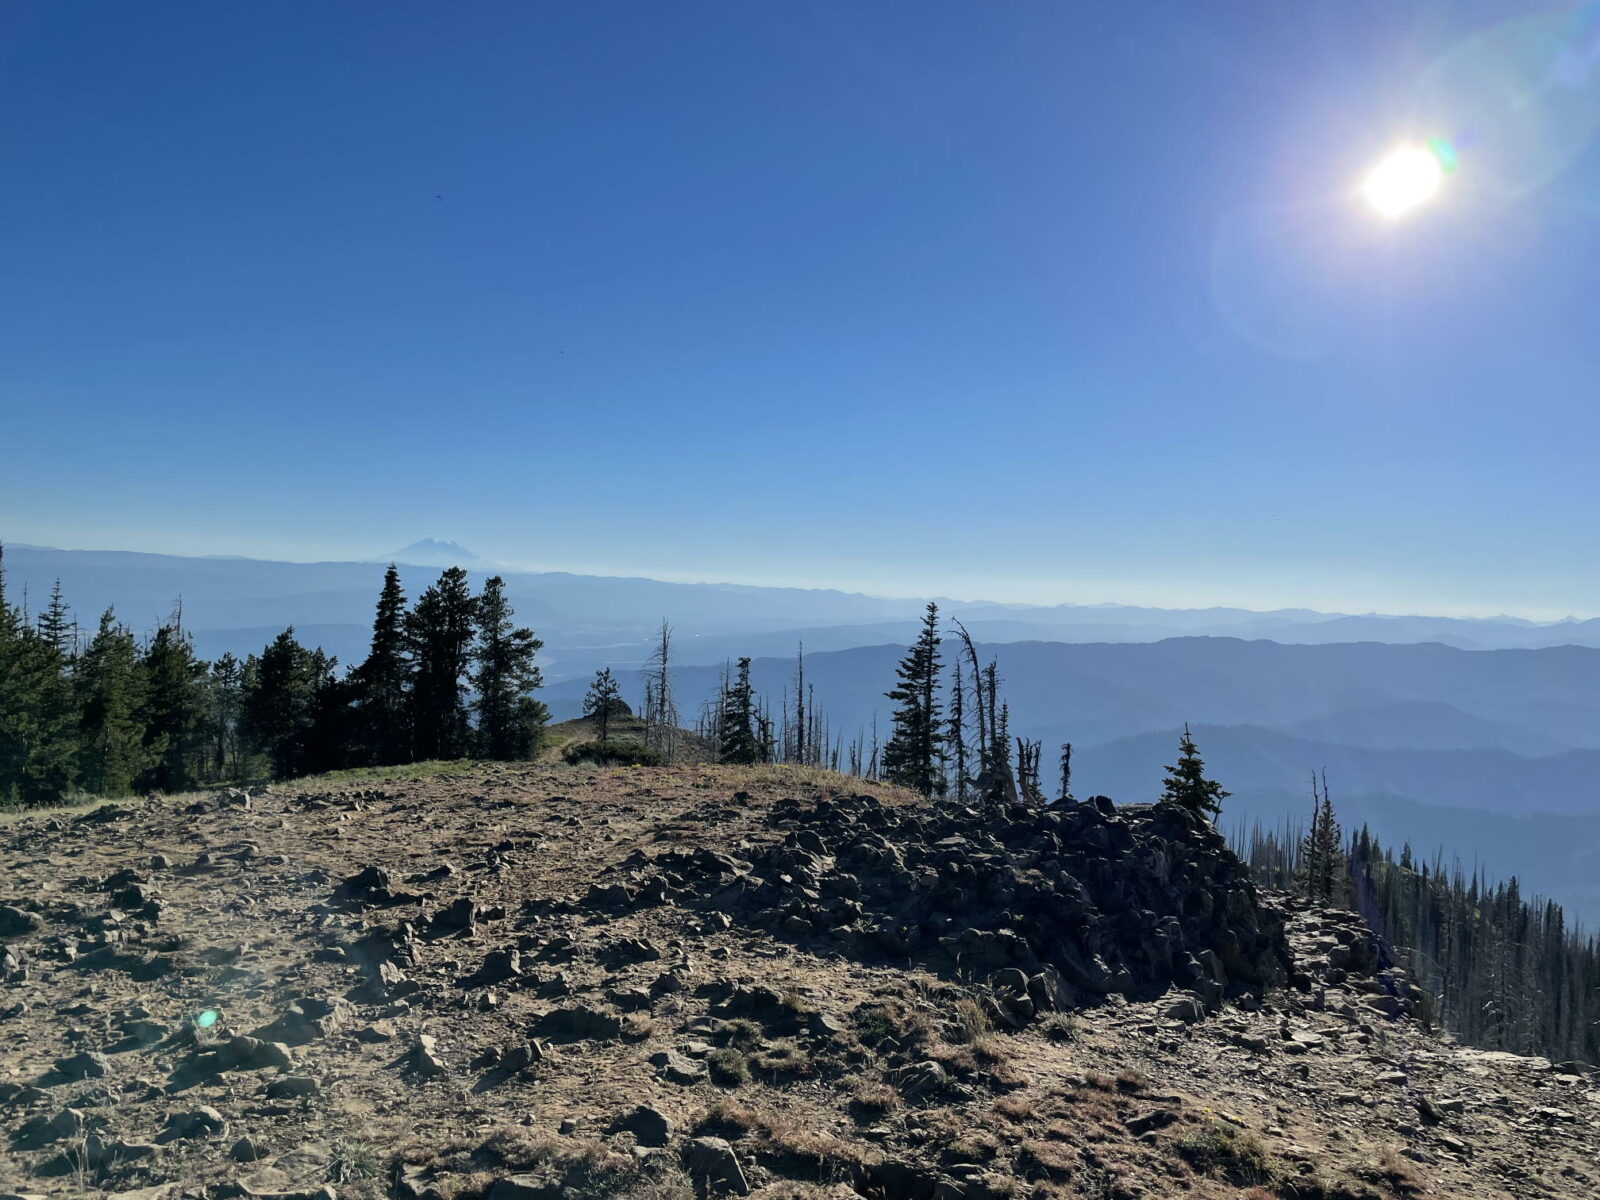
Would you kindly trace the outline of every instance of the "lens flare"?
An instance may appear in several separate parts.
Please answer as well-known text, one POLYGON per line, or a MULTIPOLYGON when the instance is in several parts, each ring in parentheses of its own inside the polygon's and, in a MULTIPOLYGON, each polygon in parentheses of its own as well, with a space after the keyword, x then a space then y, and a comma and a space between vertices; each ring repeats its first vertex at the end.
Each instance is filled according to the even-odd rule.
POLYGON ((1438 155, 1428 149, 1408 145, 1395 150, 1379 163, 1362 186, 1363 195, 1373 208, 1385 217, 1397 217, 1432 198, 1437 192, 1446 171, 1438 155))
POLYGON ((220 1015, 215 1009, 208 1009, 199 1013, 195 1018, 195 1023, 199 1028, 208 1029, 216 1025, 220 1015))
POLYGON ((1512 19, 1483 30, 1452 47, 1421 74, 1408 116, 1413 128, 1452 131, 1457 150, 1469 155, 1474 194, 1516 198, 1527 196, 1552 183, 1600 138, 1600 3, 1570 4, 1536 6, 1548 10, 1512 19))

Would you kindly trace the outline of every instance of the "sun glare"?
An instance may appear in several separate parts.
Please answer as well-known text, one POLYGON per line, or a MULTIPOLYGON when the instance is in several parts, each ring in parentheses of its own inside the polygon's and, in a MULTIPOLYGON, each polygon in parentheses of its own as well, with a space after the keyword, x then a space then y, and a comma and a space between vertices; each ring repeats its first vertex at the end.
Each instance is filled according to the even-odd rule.
POLYGON ((1386 217, 1397 217, 1422 204, 1434 196, 1439 188, 1446 170, 1438 155, 1429 149, 1411 146, 1397 149, 1380 162, 1367 178, 1362 187, 1362 192, 1367 201, 1377 212, 1386 217))

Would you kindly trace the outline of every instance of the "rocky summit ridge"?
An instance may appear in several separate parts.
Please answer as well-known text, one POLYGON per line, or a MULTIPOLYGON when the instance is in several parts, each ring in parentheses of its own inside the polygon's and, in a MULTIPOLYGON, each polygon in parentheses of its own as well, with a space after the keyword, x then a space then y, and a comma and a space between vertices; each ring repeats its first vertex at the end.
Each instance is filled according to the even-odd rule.
POLYGON ((1173 808, 1088 803, 1048 807, 930 804, 899 790, 803 769, 686 767, 647 770, 502 766, 167 798, 21 817, 0 830, 0 1197, 345 1197, 686 1200, 712 1196, 900 1200, 1208 1198, 1590 1197, 1600 1193, 1600 1077, 1590 1068, 1462 1048, 1418 1020, 1425 999, 1356 916, 1261 893, 1211 825, 1173 808))

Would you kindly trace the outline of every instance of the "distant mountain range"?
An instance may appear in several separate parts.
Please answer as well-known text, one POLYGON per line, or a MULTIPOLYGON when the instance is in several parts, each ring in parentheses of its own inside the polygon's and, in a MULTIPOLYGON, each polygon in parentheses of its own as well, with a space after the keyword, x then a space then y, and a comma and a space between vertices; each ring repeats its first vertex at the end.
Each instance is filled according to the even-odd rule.
MULTIPOLYGON (((414 596, 444 565, 463 565, 479 585, 487 573, 502 573, 520 618, 533 625, 546 644, 545 667, 549 680, 586 676, 603 665, 628 670, 645 662, 661 619, 670 620, 679 635, 679 659, 686 664, 715 664, 737 656, 787 656, 799 641, 818 651, 906 642, 914 634, 925 599, 875 597, 836 591, 517 571, 492 564, 453 542, 427 539, 369 562, 292 563, 228 557, 186 557, 115 551, 69 551, 14 545, 6 547, 6 567, 13 594, 45 597, 56 578, 85 625, 111 604, 135 629, 151 630, 182 601, 185 621, 204 653, 250 653, 290 623, 348 664, 364 656, 383 563, 398 562, 408 593, 414 596)), ((941 610, 960 619, 984 642, 1153 642, 1180 636, 1230 637, 1302 644, 1366 641, 1392 643, 1435 642, 1464 649, 1536 648, 1563 645, 1600 646, 1600 620, 1537 623, 1506 617, 1480 619, 1330 614, 1298 609, 1261 612, 1232 608, 1174 610, 1112 605, 1036 606, 940 600, 941 610)))
MULTIPOLYGON (((1393 645, 1374 643, 1303 645, 1191 636, 1152 643, 1005 643, 979 647, 996 658, 1015 734, 1088 746, 1145 733, 1176 730, 1185 721, 1268 729, 1282 738, 1360 748, 1374 755, 1393 752, 1442 753, 1494 750, 1516 755, 1558 755, 1573 749, 1600 750, 1600 650, 1580 646, 1530 650, 1465 651, 1435 644, 1393 645)), ((890 705, 881 695, 892 683, 901 645, 884 645, 806 654, 806 677, 837 727, 852 735, 877 716, 885 728, 890 705)), ((751 674, 758 691, 776 696, 788 686, 795 664, 790 656, 756 659, 751 674)), ((721 666, 685 666, 678 675, 681 694, 695 699, 713 693, 721 666)), ((555 683, 547 692, 557 711, 581 698, 586 680, 555 683)))
MULTIPOLYGON (((1135 801, 1153 798, 1183 722, 1192 722, 1209 765, 1230 791, 1228 821, 1296 819, 1308 805, 1308 773, 1325 767, 1348 825, 1367 821, 1384 841, 1410 840, 1424 853, 1441 846, 1549 893, 1592 921, 1600 915, 1600 701, 1600 622, 1348 616, 1309 611, 1171 610, 1118 606, 1038 606, 941 601, 997 659, 1016 734, 1076 747, 1075 792, 1135 801)), ((714 693, 722 663, 752 655, 756 687, 775 699, 791 685, 796 646, 805 643, 807 678, 834 728, 847 738, 889 726, 885 692, 925 602, 828 591, 501 570, 518 615, 545 639, 546 698, 558 719, 575 715, 592 671, 605 664, 620 669, 630 701, 640 689, 629 672, 643 663, 663 617, 675 626, 678 695, 686 715, 714 693)), ((257 651, 287 625, 349 664, 365 656, 383 562, 294 563, 7 546, 7 593, 37 610, 57 578, 83 625, 109 605, 138 630, 152 630, 181 600, 184 620, 203 656, 257 651)), ((493 567, 452 543, 425 540, 392 555, 413 598, 448 560, 467 566, 476 586, 493 567)))

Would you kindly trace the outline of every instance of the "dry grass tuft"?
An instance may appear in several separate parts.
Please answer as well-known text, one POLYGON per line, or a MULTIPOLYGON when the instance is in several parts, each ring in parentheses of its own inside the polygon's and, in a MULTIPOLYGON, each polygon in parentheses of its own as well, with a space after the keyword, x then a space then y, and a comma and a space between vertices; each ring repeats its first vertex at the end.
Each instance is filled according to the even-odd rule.
POLYGON ((762 1118, 761 1129, 772 1149, 796 1161, 817 1174, 819 1178, 848 1178, 856 1168, 871 1160, 874 1155, 868 1148, 848 1142, 825 1130, 820 1130, 804 1119, 787 1113, 768 1113, 762 1118))
POLYGON ((952 1007, 948 1033, 949 1040, 956 1043, 967 1044, 978 1042, 992 1032, 993 1027, 987 1007, 976 995, 966 995, 957 1000, 952 1007))
POLYGON ((720 1045, 748 1048, 758 1045, 763 1038, 763 1030, 757 1022, 747 1018, 733 1018, 723 1022, 714 1036, 720 1045))
POLYGON ((1068 1013, 1052 1012, 1045 1017, 1041 1026, 1043 1033, 1049 1040, 1059 1042, 1071 1042, 1077 1040, 1080 1030, 1077 1018, 1068 1013))
POLYGON ((729 1099, 719 1101, 697 1116, 691 1128, 698 1135, 719 1136, 729 1140, 738 1140, 759 1126, 760 1118, 754 1109, 729 1099))
POLYGON ((883 1082, 862 1082, 855 1087, 850 1096, 849 1106, 852 1113, 858 1120, 877 1120, 898 1110, 902 1104, 901 1096, 893 1087, 883 1082))
POLYGON ((970 1131, 948 1145, 949 1154, 960 1161, 969 1162, 982 1162, 996 1158, 1004 1148, 1005 1144, 995 1133, 987 1129, 978 1128, 970 1131))
POLYGON ((984 1064, 994 1064, 1007 1062, 1010 1057, 1006 1044, 999 1037, 988 1035, 975 1040, 971 1044, 972 1054, 977 1061, 984 1064))
POLYGON ((696 1190, 687 1173, 677 1164, 658 1164, 653 1162, 627 1190, 619 1194, 619 1200, 696 1200, 696 1190))
POLYGON ((796 1043, 789 1041, 780 1041, 750 1057, 747 1061, 754 1072, 773 1082, 778 1082, 807 1077, 814 1073, 815 1065, 811 1054, 796 1043))
POLYGON ((1387 1186, 1394 1195, 1404 1198, 1419 1196, 1425 1191, 1424 1183, 1407 1161, 1392 1148, 1385 1148, 1379 1155, 1370 1171, 1362 1173, 1387 1186))
POLYGON ((621 1035, 625 1041, 636 1042, 646 1040, 653 1035, 655 1028, 655 1023, 649 1016, 643 1013, 630 1013, 622 1018, 622 1026, 621 1035))
POLYGON ((993 1107, 995 1113, 1013 1123, 1020 1124, 1035 1121, 1040 1117, 1037 1109, 1027 1100, 1019 1096, 1006 1096, 997 1100, 993 1107))
POLYGON ((1072 1175, 1081 1164, 1081 1157, 1075 1149, 1058 1141, 1029 1139, 1021 1144, 1018 1160, 1019 1164, 1030 1178, 1065 1179, 1072 1175))

